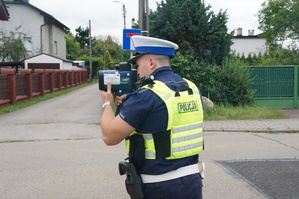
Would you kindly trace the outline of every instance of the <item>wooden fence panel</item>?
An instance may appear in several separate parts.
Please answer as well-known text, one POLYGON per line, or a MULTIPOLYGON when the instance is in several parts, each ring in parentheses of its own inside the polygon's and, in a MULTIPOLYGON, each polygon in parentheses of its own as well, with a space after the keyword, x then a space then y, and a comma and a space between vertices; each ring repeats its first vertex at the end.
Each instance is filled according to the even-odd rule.
POLYGON ((17 101, 29 98, 30 99, 35 96, 39 95, 43 95, 47 93, 52 92, 70 87, 81 84, 87 82, 87 70, 67 70, 45 69, 34 69, 34 73, 32 69, 21 69, 20 74, 16 74, 16 69, 0 69, 0 106, 4 106, 8 104, 15 104, 17 101))

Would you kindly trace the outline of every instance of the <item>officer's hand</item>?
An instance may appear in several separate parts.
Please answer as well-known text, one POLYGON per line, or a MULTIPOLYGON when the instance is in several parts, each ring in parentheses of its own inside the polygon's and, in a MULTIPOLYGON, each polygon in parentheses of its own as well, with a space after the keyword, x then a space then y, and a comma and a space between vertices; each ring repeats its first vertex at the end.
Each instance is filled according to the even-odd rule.
POLYGON ((123 101, 126 97, 126 94, 125 94, 121 96, 116 96, 115 101, 115 103, 118 107, 121 103, 122 105, 122 99, 123 101))
POLYGON ((104 103, 107 102, 111 102, 112 104, 114 103, 114 99, 113 95, 111 91, 111 83, 108 83, 107 86, 107 91, 105 91, 101 90, 100 92, 102 99, 104 103))

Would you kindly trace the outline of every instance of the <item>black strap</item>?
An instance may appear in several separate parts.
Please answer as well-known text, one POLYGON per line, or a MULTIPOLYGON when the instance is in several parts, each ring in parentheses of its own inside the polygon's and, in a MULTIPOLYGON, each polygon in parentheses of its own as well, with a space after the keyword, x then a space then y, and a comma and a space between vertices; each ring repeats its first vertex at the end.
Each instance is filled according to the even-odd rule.
POLYGON ((133 163, 137 169, 138 169, 142 168, 144 160, 145 160, 145 146, 144 139, 142 135, 135 134, 127 138, 130 140, 129 157, 129 162, 133 163))
POLYGON ((169 157, 171 154, 171 144, 170 135, 171 131, 170 130, 158 133, 151 134, 153 135, 153 136, 156 153, 156 159, 169 157))
POLYGON ((193 95, 193 91, 189 86, 185 85, 184 85, 182 86, 177 87, 177 88, 175 92, 175 97, 179 97, 180 96, 179 92, 189 91, 188 92, 189 95, 193 95))
MULTIPOLYGON (((143 165, 145 158, 145 143, 144 139, 142 135, 135 134, 127 138, 128 139, 130 140, 129 159, 129 161, 135 165, 137 169, 140 169, 143 165)), ((164 131, 159 133, 156 133, 152 134, 153 137, 156 154, 156 159, 160 159, 169 157, 171 154, 171 138, 170 134, 171 132, 169 129, 168 131, 164 131)))

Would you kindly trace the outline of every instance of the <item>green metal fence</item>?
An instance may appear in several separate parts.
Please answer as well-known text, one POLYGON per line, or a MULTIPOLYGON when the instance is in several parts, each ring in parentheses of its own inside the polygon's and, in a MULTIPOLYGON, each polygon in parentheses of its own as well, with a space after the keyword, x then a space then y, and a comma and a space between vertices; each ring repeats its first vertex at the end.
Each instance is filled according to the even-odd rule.
POLYGON ((250 66, 252 72, 251 75, 254 78, 252 86, 256 92, 254 98, 255 104, 262 106, 272 107, 277 108, 298 108, 299 104, 299 85, 298 81, 299 77, 298 66, 250 66))

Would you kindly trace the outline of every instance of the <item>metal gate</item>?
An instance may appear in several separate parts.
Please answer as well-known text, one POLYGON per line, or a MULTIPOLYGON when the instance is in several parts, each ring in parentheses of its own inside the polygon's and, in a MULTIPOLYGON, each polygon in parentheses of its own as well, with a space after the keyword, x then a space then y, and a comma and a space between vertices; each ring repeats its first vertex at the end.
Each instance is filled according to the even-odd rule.
POLYGON ((250 66, 252 72, 251 76, 253 80, 252 88, 256 91, 254 97, 255 104, 262 106, 272 107, 277 108, 298 108, 299 104, 299 85, 298 81, 299 77, 298 66, 250 66))

